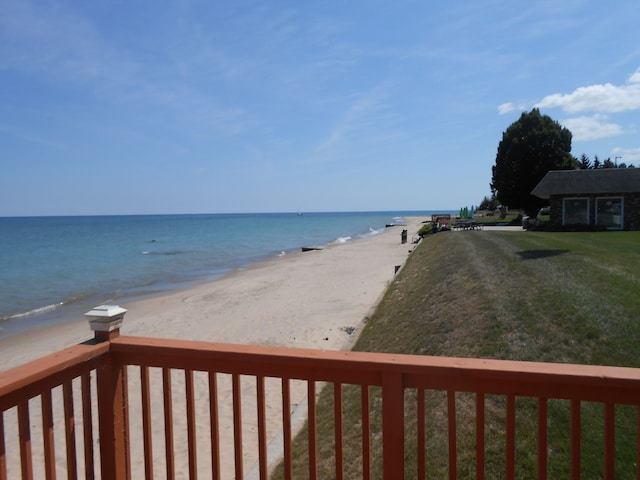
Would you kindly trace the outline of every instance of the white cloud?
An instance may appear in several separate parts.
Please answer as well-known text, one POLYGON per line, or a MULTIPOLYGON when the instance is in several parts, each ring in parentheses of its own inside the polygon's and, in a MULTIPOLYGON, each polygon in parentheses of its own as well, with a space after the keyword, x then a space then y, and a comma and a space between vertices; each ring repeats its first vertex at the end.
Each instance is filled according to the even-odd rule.
POLYGON ((640 109, 640 69, 631 75, 625 85, 618 86, 608 83, 603 85, 599 84, 578 88, 574 92, 566 94, 557 93, 545 97, 535 106, 542 108, 552 108, 561 107, 565 112, 573 113, 589 111, 604 112, 619 112, 640 109))
POLYGON ((621 126, 614 123, 608 123, 608 118, 603 115, 595 115, 593 116, 583 116, 575 118, 570 118, 563 121, 564 126, 572 132, 574 141, 587 141, 619 135, 624 133, 621 126))
POLYGON ((640 147, 634 148, 623 148, 617 147, 612 150, 613 155, 621 157, 620 162, 624 162, 628 165, 635 162, 637 168, 638 167, 637 163, 640 162, 640 147))
POLYGON ((522 111, 526 110, 526 106, 522 105, 518 105, 511 102, 507 102, 502 104, 498 106, 498 111, 499 115, 503 115, 509 113, 513 111, 522 111))

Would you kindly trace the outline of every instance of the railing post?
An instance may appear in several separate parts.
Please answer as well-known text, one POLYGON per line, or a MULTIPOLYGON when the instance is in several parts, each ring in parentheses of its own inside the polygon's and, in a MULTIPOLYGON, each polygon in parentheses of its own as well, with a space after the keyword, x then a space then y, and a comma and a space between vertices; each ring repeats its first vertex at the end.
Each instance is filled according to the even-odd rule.
POLYGON ((403 377, 401 372, 383 372, 382 377, 383 454, 383 470, 385 479, 404 479, 404 390, 403 377))
MULTIPOLYGON (((98 423, 99 427, 101 478, 118 479, 130 479, 130 453, 129 449, 127 385, 126 367, 117 363, 109 352, 97 369, 98 423)), ((110 341, 119 336, 119 331, 126 309, 112 305, 101 305, 86 313, 91 328, 95 333, 95 340, 99 342, 110 341)))

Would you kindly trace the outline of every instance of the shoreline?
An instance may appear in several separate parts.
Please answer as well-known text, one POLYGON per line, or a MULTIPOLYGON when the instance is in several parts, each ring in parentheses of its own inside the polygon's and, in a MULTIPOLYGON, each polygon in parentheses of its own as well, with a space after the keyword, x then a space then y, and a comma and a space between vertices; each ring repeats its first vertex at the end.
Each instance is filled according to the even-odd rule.
MULTIPOLYGON (((322 250, 295 251, 275 256, 230 272, 220 278, 120 304, 128 310, 121 332, 126 335, 205 340, 227 343, 246 343, 336 349, 346 348, 365 317, 375 306, 393 278, 395 267, 403 264, 410 250, 416 247, 409 242, 421 225, 423 217, 406 217, 404 226, 389 227, 380 233, 342 243, 332 242, 322 246, 322 250), (400 239, 401 229, 408 229, 409 243, 402 245, 400 239), (361 282, 363 290, 349 286, 354 282, 361 282), (373 257, 380 261, 379 268, 370 261, 373 257), (328 316, 333 317, 331 322, 321 321, 328 316)), ((85 319, 79 319, 16 333, 0 340, 0 372, 91 338, 92 334, 85 319)))

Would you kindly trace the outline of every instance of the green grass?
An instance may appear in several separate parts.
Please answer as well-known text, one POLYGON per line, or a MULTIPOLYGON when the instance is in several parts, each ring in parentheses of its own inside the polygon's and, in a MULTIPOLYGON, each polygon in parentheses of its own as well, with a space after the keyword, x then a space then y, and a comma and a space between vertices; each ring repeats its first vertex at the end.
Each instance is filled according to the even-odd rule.
MULTIPOLYGON (((439 233, 428 237, 414 250, 362 332, 353 350, 416 354, 640 367, 640 357, 635 354, 640 341, 640 232, 562 233, 530 232, 467 231, 439 233)), ((427 396, 429 478, 444 478, 447 470, 445 394, 428 391, 427 396)), ((569 414, 567 401, 551 401, 549 405, 549 478, 568 478, 569 414)), ((536 476, 536 407, 533 399, 518 399, 517 446, 518 478, 531 478, 536 476)), ((585 404, 582 409, 583 429, 582 478, 601 478, 602 456, 602 409, 601 405, 585 404)), ((504 398, 490 396, 487 400, 487 478, 502 478, 504 470, 504 398)), ((345 430, 349 436, 345 441, 345 479, 361 478, 359 431, 359 390, 348 385, 344 390, 345 430)), ((473 396, 458 394, 459 478, 475 478, 473 396)), ((632 478, 635 474, 636 413, 633 409, 619 408, 617 415, 617 437, 619 448, 616 478, 632 478)), ((320 478, 334 478, 332 391, 330 386, 321 393, 318 404, 320 455, 320 478)), ((415 449, 412 444, 415 433, 415 392, 407 392, 407 478, 415 478, 415 449)), ((373 391, 372 398, 373 465, 378 469, 373 478, 380 478, 380 397, 373 391)), ((295 478, 306 478, 306 428, 295 445, 295 478)))

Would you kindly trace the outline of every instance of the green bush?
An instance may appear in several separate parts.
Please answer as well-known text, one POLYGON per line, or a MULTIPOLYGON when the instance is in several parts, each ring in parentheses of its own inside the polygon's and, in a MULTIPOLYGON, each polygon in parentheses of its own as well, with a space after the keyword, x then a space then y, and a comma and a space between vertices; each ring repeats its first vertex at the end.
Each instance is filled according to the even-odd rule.
POLYGON ((431 222, 427 222, 429 223, 425 223, 418 231, 417 234, 422 237, 423 237, 432 232, 432 230, 433 226, 431 222))

